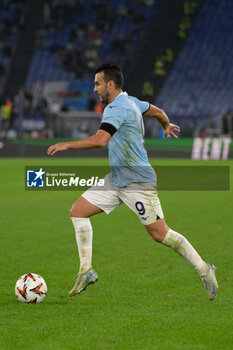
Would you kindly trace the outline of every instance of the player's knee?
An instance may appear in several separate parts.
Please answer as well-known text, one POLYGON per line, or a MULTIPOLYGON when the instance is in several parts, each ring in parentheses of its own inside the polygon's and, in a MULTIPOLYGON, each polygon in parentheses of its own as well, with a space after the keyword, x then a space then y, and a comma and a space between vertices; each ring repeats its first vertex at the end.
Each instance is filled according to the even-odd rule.
POLYGON ((154 230, 155 231, 149 232, 153 240, 154 240, 159 243, 160 243, 164 240, 165 236, 165 234, 154 230))
POLYGON ((167 233, 168 229, 169 229, 164 220, 163 220, 164 222, 159 223, 155 223, 151 225, 146 226, 146 228, 148 232, 155 241, 161 243, 164 239, 167 233))
POLYGON ((73 217, 78 217, 78 212, 77 208, 76 203, 74 203, 71 208, 70 211, 70 216, 73 217))
POLYGON ((80 213, 80 198, 78 198, 73 204, 70 210, 70 216, 73 217, 79 217, 80 213))

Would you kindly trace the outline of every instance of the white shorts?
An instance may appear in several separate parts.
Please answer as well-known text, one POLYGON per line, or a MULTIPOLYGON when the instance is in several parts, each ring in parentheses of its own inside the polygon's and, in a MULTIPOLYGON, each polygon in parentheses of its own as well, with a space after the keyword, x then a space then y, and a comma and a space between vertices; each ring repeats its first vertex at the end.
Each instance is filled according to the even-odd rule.
POLYGON ((156 185, 155 183, 134 183, 128 186, 120 188, 114 186, 107 175, 104 180, 105 180, 105 184, 101 187, 97 187, 93 186, 82 194, 85 199, 94 205, 98 207, 108 214, 124 202, 132 211, 134 211, 143 225, 147 225, 151 224, 155 222, 159 219, 164 217, 160 202, 158 197, 156 185))

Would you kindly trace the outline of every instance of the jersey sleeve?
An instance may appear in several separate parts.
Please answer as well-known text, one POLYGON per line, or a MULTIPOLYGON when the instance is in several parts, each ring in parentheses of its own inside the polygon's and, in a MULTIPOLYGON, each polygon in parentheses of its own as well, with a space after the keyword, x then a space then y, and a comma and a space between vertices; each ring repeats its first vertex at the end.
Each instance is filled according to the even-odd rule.
POLYGON ((103 123, 107 123, 113 125, 116 129, 117 131, 122 124, 124 120, 124 112, 120 107, 116 106, 107 106, 104 111, 102 122, 103 123))
POLYGON ((142 101, 138 99, 135 97, 131 97, 136 104, 140 110, 142 114, 143 114, 148 111, 150 107, 150 103, 146 101, 142 101))

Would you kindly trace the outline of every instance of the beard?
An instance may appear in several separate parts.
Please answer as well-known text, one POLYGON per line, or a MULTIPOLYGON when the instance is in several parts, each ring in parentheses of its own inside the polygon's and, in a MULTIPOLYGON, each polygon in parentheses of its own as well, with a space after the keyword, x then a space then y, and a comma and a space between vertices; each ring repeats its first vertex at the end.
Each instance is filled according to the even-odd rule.
POLYGON ((103 104, 108 104, 109 98, 109 92, 106 92, 105 94, 100 97, 100 102, 105 103, 103 104))

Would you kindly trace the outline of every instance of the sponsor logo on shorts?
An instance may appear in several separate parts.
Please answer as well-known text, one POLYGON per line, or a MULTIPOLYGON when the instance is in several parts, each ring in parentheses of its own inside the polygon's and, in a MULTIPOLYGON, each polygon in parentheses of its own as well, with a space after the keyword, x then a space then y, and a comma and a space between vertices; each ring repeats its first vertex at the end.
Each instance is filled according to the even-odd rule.
POLYGON ((146 217, 145 217, 140 218, 146 221, 149 217, 150 216, 148 216, 146 217))

